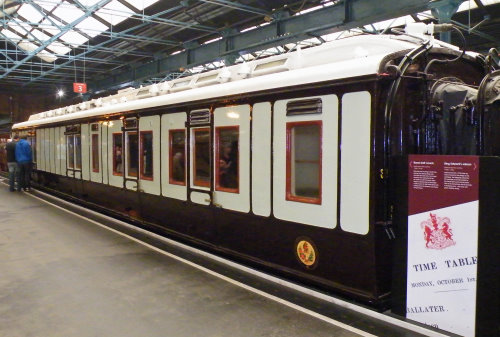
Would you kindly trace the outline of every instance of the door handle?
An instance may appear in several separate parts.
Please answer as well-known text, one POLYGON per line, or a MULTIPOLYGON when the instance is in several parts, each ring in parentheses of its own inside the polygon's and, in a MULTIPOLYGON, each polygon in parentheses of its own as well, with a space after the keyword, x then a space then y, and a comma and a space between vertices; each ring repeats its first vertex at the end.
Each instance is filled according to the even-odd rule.
POLYGON ((222 205, 218 203, 212 202, 212 200, 210 199, 205 199, 204 201, 210 204, 211 202, 212 204, 212 205, 218 208, 222 208, 222 205))

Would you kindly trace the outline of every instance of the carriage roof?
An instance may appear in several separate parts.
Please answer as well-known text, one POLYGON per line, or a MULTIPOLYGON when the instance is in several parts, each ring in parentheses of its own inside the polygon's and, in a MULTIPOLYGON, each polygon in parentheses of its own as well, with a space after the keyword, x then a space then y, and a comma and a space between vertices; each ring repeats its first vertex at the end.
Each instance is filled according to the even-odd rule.
MULTIPOLYGON (((194 101, 273 89, 284 87, 374 74, 378 72, 382 60, 388 55, 413 48, 418 45, 419 40, 402 36, 386 35, 359 35, 322 44, 322 45, 236 65, 135 89, 131 88, 121 90, 117 94, 61 108, 34 114, 25 122, 14 124, 13 129, 24 128, 80 119, 111 115, 116 113, 194 101)), ((446 48, 455 47, 438 42, 446 48)))

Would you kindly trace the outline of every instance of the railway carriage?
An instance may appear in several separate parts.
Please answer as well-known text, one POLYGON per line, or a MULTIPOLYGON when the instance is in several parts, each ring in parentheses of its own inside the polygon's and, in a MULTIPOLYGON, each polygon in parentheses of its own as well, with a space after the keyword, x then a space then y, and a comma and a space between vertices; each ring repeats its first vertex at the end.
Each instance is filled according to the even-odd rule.
POLYGON ((115 95, 33 115, 28 121, 14 125, 14 131, 28 136, 35 150, 34 179, 40 187, 127 220, 152 231, 177 238, 303 284, 342 294, 373 305, 384 305, 391 287, 392 243, 394 236, 391 221, 393 187, 388 179, 394 158, 411 153, 478 153, 478 143, 494 143, 494 116, 478 141, 478 124, 467 107, 485 74, 484 62, 479 62, 476 54, 465 54, 455 61, 424 70, 431 59, 450 60, 460 55, 456 48, 407 36, 382 35, 350 37, 315 47, 137 89, 122 90, 115 95), (439 121, 428 112, 443 107, 443 101, 450 106, 462 105, 464 120, 450 122, 444 116, 439 121), (443 137, 451 138, 449 131, 459 129, 461 139, 469 139, 474 146, 443 148, 443 137), (467 93, 450 101, 441 83, 467 93))

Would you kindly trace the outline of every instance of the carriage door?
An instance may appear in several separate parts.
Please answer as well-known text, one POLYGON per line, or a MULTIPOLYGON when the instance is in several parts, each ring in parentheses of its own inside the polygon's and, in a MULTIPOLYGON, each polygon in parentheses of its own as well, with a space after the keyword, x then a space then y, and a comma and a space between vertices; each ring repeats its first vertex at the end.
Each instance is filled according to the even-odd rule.
POLYGON ((123 166, 124 178, 124 186, 127 190, 138 191, 139 189, 139 130, 138 119, 134 117, 130 118, 123 119, 124 155, 123 160, 124 168, 123 166))
POLYGON ((139 132, 138 136, 139 144, 139 170, 138 174, 139 182, 138 191, 150 194, 160 195, 160 186, 161 188, 160 175, 160 116, 149 116, 139 118, 139 132))
POLYGON ((122 132, 123 124, 122 119, 116 119, 118 120, 106 121, 102 124, 108 129, 103 133, 107 133, 107 141, 105 145, 103 141, 104 148, 104 152, 108 154, 107 159, 107 180, 110 186, 114 186, 122 189, 124 184, 123 177, 124 165, 123 161, 124 157, 123 134, 122 132))
POLYGON ((198 204, 209 206, 212 202, 212 197, 213 185, 211 179, 211 173, 213 170, 211 166, 211 137, 212 133, 211 128, 211 116, 209 108, 208 109, 194 110, 189 112, 188 117, 187 128, 190 139, 189 155, 188 159, 190 168, 189 175, 189 198, 191 202, 198 204))
POLYGON ((212 201, 213 205, 219 208, 248 213, 250 210, 250 105, 236 105, 214 109, 213 138, 213 169, 213 182, 214 184, 212 201))

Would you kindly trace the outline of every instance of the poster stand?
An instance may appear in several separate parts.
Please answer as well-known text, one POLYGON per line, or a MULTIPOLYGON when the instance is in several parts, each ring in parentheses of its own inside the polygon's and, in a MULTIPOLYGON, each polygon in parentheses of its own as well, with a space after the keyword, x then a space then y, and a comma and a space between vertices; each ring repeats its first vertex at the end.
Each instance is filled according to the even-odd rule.
POLYGON ((398 160, 395 169, 395 191, 394 226, 397 237, 394 248, 392 299, 393 313, 455 334, 459 336, 500 336, 500 157, 452 156, 428 156, 412 155, 398 160))

